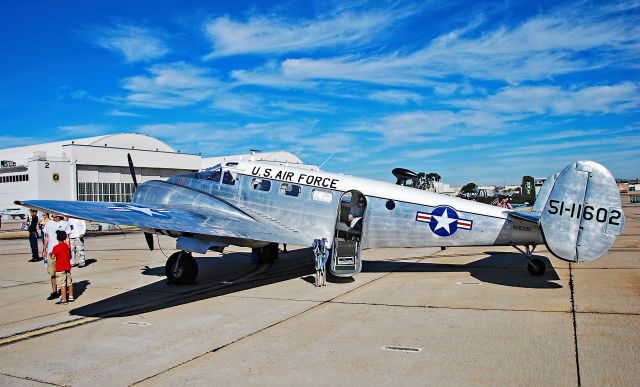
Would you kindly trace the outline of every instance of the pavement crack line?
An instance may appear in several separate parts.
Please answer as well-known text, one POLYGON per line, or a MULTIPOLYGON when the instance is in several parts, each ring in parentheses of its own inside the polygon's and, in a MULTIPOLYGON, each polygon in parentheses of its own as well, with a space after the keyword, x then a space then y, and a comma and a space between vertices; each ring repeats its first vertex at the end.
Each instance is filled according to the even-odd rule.
POLYGON ((1 375, 18 379, 23 380, 31 381, 47 385, 66 387, 68 385, 62 385, 50 382, 44 381, 29 377, 23 377, 4 373, 0 373, 0 375, 1 375))
POLYGON ((577 381, 577 385, 581 387, 581 378, 578 345, 577 327, 576 314, 574 284, 574 280, 572 264, 569 262, 569 268, 570 280, 569 282, 571 301, 572 316, 573 324, 574 342, 576 365, 577 381))
POLYGON ((58 311, 56 312, 48 313, 41 315, 39 315, 22 319, 13 321, 7 322, 0 324, 0 328, 2 326, 8 325, 15 324, 27 321, 50 316, 61 313, 66 313, 64 312, 58 311))
MULTIPOLYGON (((368 302, 342 301, 325 301, 310 299, 298 299, 278 297, 244 296, 226 295, 230 298, 246 299, 265 300, 287 301, 294 302, 322 302, 332 304, 355 305, 376 306, 398 308, 417 308, 432 309, 455 310, 468 310, 485 311, 508 312, 544 313, 555 313, 562 314, 573 313, 569 310, 550 310, 528 309, 498 308, 461 307, 457 307, 430 305, 418 305, 396 304, 368 302)), ((584 312, 575 311, 575 315, 590 315, 621 316, 640 316, 640 313, 626 312, 612 312, 582 311, 584 312)))

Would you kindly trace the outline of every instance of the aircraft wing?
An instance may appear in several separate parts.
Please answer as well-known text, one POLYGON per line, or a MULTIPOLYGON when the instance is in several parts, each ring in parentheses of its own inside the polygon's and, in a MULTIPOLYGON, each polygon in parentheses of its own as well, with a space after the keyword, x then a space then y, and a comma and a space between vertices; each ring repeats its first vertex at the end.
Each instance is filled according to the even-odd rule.
POLYGON ((276 242, 297 245, 306 245, 310 243, 303 235, 292 229, 286 230, 267 223, 261 222, 248 216, 235 216, 226 211, 214 208, 208 208, 204 209, 191 206, 187 208, 180 208, 172 206, 150 206, 126 203, 90 202, 44 200, 33 200, 31 201, 16 201, 15 204, 45 212, 62 214, 88 220, 105 223, 135 226, 145 229, 161 230, 165 231, 212 236, 221 241, 227 241, 231 244, 244 245, 242 241, 255 241, 276 242))

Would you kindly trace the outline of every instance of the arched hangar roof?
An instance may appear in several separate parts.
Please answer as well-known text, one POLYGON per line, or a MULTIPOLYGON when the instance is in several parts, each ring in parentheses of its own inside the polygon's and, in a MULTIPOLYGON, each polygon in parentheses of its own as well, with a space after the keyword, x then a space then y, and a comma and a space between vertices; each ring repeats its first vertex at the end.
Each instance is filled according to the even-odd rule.
POLYGON ((12 160, 20 163, 29 158, 34 156, 34 152, 43 153, 47 156, 51 157, 61 157, 65 152, 65 146, 74 144, 81 145, 96 146, 116 148, 132 148, 140 150, 146 150, 168 152, 176 152, 172 147, 157 138, 143 134, 135 133, 119 133, 74 139, 10 148, 0 149, 0 159, 5 160, 12 160))
POLYGON ((73 140, 76 144, 103 146, 118 148, 128 148, 135 147, 135 149, 150 150, 155 150, 167 152, 176 152, 173 148, 164 142, 156 138, 144 134, 134 133, 119 133, 117 134, 113 134, 88 138, 73 140))

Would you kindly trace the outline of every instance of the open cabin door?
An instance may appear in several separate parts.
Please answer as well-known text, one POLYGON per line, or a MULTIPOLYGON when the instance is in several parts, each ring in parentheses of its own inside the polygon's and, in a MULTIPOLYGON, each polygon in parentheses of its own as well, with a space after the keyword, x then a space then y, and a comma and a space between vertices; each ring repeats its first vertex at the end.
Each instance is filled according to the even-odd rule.
POLYGON ((341 197, 338 208, 336 224, 331 257, 331 273, 339 277, 350 277, 360 272, 362 268, 361 255, 361 243, 363 235, 363 226, 367 203, 366 198, 360 191, 352 190, 344 193, 341 197))

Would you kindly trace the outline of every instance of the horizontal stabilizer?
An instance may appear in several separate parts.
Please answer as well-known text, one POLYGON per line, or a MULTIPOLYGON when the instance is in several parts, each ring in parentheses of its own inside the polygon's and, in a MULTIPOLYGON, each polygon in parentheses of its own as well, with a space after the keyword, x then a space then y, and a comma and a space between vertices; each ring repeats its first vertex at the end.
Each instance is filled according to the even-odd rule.
POLYGON ((540 214, 532 213, 534 212, 524 211, 511 211, 513 212, 509 212, 509 215, 514 217, 520 219, 533 222, 537 224, 540 218, 540 214))

